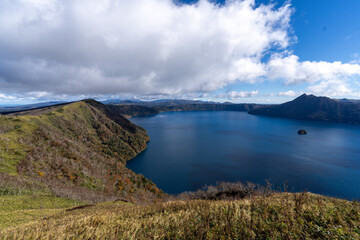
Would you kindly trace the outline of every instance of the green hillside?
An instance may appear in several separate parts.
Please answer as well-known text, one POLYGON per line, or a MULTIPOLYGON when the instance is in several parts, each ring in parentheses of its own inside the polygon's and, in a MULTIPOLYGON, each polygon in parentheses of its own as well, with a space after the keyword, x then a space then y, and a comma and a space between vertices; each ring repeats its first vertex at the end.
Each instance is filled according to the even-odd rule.
POLYGON ((131 123, 121 115, 107 106, 92 100, 86 100, 58 107, 52 107, 4 116, 0 116, 0 180, 0 192, 11 191, 8 189, 19 189, 23 192, 45 192, 57 196, 80 200, 96 202, 120 198, 124 198, 130 201, 141 201, 155 199, 163 194, 151 181, 140 175, 137 175, 125 167, 126 161, 134 157, 146 148, 149 138, 145 130, 131 123))

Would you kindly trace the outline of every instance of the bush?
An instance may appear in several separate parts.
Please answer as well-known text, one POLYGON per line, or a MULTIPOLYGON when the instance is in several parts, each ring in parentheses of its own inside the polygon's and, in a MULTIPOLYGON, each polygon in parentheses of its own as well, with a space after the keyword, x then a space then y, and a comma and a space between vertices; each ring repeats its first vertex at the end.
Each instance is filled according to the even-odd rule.
POLYGON ((182 199, 184 200, 188 199, 217 200, 232 200, 241 199, 252 196, 267 196, 276 192, 273 190, 271 184, 269 183, 265 186, 260 185, 248 182, 245 184, 241 182, 229 183, 231 182, 220 182, 213 186, 206 186, 202 189, 194 192, 186 192, 181 194, 177 196, 178 199, 182 199))

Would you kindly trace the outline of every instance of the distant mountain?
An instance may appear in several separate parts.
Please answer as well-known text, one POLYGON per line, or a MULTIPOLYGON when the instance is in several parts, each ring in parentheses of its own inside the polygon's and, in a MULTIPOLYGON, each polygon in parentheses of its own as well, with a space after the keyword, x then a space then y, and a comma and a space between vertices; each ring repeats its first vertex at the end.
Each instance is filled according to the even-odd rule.
POLYGON ((128 118, 136 116, 154 115, 162 112, 183 111, 245 111, 247 112, 263 106, 258 104, 236 104, 228 102, 224 103, 220 103, 209 101, 192 100, 176 99, 161 99, 159 100, 150 101, 132 100, 108 100, 101 102, 108 105, 112 105, 117 107, 116 111, 128 118))
POLYGON ((66 102, 54 101, 50 101, 52 102, 47 102, 41 103, 31 104, 15 106, 10 106, 0 107, 0 113, 11 113, 20 111, 29 110, 40 108, 57 105, 59 104, 63 104, 66 102))
POLYGON ((333 99, 336 101, 343 103, 351 103, 360 104, 360 100, 352 99, 348 99, 344 98, 342 99, 333 99))
POLYGON ((102 101, 103 104, 109 104, 116 105, 120 104, 125 105, 135 105, 151 107, 162 106, 176 106, 190 104, 203 104, 214 103, 214 102, 195 100, 194 100, 174 99, 161 99, 157 100, 150 101, 134 100, 110 100, 102 101))
POLYGON ((113 105, 118 104, 138 104, 143 102, 140 100, 129 100, 113 99, 108 99, 110 100, 100 101, 102 102, 100 103, 113 105))
POLYGON ((248 112, 260 107, 262 105, 254 104, 241 104, 219 103, 195 103, 193 104, 187 104, 168 106, 159 106, 155 107, 155 109, 161 112, 176 111, 244 111, 248 112))
POLYGON ((186 104, 172 105, 167 101, 164 105, 160 104, 155 106, 147 106, 135 104, 123 104, 111 105, 117 111, 123 115, 128 118, 136 116, 140 116, 153 115, 163 112, 186 111, 243 111, 247 112, 253 110, 262 106, 257 104, 245 104, 213 103, 202 103, 186 104))
POLYGON ((157 100, 149 102, 145 102, 141 103, 144 104, 144 103, 148 106, 177 106, 193 104, 213 104, 214 102, 207 101, 193 100, 174 99, 160 99, 162 100, 157 100))
POLYGON ((263 115, 277 117, 305 120, 333 122, 356 124, 360 124, 360 104, 355 101, 355 102, 341 100, 341 101, 332 99, 325 97, 319 97, 312 95, 308 95, 304 94, 292 101, 288 102, 278 105, 266 106, 253 110, 248 113, 258 115, 263 115))

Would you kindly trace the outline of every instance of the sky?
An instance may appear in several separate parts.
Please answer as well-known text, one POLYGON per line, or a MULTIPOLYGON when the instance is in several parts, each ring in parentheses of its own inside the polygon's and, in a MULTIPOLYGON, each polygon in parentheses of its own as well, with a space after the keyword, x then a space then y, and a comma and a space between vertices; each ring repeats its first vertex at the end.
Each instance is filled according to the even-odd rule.
POLYGON ((62 0, 0 0, 0 105, 40 102, 57 100, 66 101, 85 98, 108 99, 141 99, 146 100, 166 98, 198 99, 225 102, 279 103, 288 101, 304 93, 335 98, 360 99, 360 13, 360 1, 356 0, 230 0, 226 1, 202 0, 62 0))

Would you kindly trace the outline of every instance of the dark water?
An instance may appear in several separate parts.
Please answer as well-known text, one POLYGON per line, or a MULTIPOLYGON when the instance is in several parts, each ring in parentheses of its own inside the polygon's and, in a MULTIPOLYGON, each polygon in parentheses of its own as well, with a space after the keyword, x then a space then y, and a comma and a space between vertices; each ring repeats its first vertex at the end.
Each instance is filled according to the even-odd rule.
POLYGON ((264 184, 266 179, 271 179, 272 184, 283 185, 287 183, 292 191, 299 191, 306 190, 316 193, 351 199, 360 199, 360 126, 302 121, 255 116, 242 112, 169 112, 150 117, 134 118, 131 121, 145 128, 149 133, 151 140, 148 145, 148 149, 129 162, 127 166, 137 173, 141 173, 150 179, 159 187, 167 193, 177 193, 198 189, 205 185, 214 184, 218 181, 247 181, 264 184), (300 129, 306 129, 309 133, 303 137, 296 133, 300 129))

